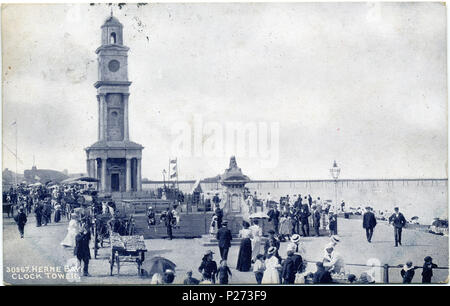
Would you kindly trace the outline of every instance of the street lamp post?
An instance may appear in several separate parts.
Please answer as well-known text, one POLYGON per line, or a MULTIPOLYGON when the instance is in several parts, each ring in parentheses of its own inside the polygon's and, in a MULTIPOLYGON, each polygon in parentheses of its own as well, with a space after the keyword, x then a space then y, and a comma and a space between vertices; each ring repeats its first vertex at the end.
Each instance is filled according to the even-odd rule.
POLYGON ((341 169, 338 166, 335 160, 331 169, 330 168, 330 173, 333 179, 334 179, 335 185, 335 202, 336 208, 338 204, 337 203, 337 183, 340 172, 341 169))
POLYGON ((163 177, 164 191, 166 187, 165 181, 165 177, 166 171, 164 168, 162 172, 163 173, 163 177))

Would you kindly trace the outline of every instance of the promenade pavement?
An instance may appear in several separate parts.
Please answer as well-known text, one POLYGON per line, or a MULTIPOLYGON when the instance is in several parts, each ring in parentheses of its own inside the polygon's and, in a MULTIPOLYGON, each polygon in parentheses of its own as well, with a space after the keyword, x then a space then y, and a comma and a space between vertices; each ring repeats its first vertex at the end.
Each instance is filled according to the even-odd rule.
MULTIPOLYGON (((61 247, 60 243, 66 236, 68 221, 36 228, 34 216, 30 216, 25 229, 25 238, 21 239, 14 221, 10 218, 3 218, 3 255, 4 263, 3 272, 5 284, 74 284, 64 277, 64 268, 73 257, 73 249, 61 247), (23 278, 34 274, 42 276, 36 280, 23 278), (17 273, 17 268, 28 269, 25 273, 17 273), (53 272, 46 275, 43 269, 53 272)), ((423 266, 423 257, 430 255, 438 266, 448 266, 448 237, 435 235, 417 230, 407 229, 403 230, 403 247, 394 247, 392 227, 381 221, 376 227, 372 243, 367 243, 361 220, 338 218, 338 229, 341 240, 336 249, 342 255, 347 265, 351 263, 364 265, 370 263, 395 265, 402 264, 411 259, 416 266, 423 266)), ((177 264, 175 283, 182 283, 186 272, 192 269, 196 278, 200 278, 198 271, 202 256, 208 248, 215 252, 214 258, 218 263, 220 259, 218 247, 204 246, 201 238, 168 240, 160 239, 146 240, 147 252, 145 257, 163 256, 177 264)), ((91 259, 89 269, 90 277, 81 277, 80 282, 84 284, 150 284, 150 278, 137 276, 136 264, 121 264, 120 276, 114 268, 114 276, 109 276, 109 248, 106 247, 100 250, 98 259, 91 259)), ((324 246, 329 242, 329 236, 321 237, 301 237, 307 251, 306 259, 312 262, 321 260, 324 246)), ((240 246, 232 246, 229 253, 228 263, 233 274, 230 283, 235 284, 255 283, 254 273, 250 272, 240 272, 235 269, 240 246)), ((434 270, 433 282, 448 282, 448 270, 434 270)), ((371 267, 365 267, 346 265, 346 271, 359 276, 361 272, 371 269, 371 267)), ((390 269, 389 277, 391 283, 401 282, 400 269, 390 269)), ((413 282, 421 282, 421 269, 417 269, 413 282)), ((280 255, 285 258, 287 242, 281 244, 280 255)), ((382 282, 382 268, 376 268, 375 275, 382 282)), ((314 263, 310 263, 308 268, 314 270, 314 263)))

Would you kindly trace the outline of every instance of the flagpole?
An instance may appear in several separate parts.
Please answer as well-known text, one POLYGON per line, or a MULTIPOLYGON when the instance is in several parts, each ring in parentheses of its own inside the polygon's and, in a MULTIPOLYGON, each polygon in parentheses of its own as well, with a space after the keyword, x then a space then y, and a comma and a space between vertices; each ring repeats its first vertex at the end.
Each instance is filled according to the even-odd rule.
POLYGON ((170 182, 171 178, 170 171, 170 158, 169 156, 169 159, 168 172, 169 170, 168 175, 168 185, 170 189, 170 182))
POLYGON ((179 173, 178 166, 178 161, 176 157, 176 173, 177 187, 178 192, 179 190, 179 186, 178 177, 179 173))
POLYGON ((15 148, 16 154, 15 154, 16 159, 15 164, 16 169, 15 170, 15 184, 17 187, 17 170, 18 172, 17 167, 17 150, 18 146, 17 142, 18 138, 18 131, 17 133, 18 128, 17 119, 15 121, 16 132, 15 130, 15 148))

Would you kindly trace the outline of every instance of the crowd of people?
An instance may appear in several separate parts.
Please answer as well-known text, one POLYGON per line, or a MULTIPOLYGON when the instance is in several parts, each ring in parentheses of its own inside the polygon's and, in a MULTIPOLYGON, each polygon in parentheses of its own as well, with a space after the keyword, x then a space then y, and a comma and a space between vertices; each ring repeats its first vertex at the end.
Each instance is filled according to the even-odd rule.
MULTIPOLYGON (((362 273, 358 276, 347 273, 344 258, 340 255, 339 248, 341 239, 338 234, 338 213, 344 211, 345 205, 344 201, 339 205, 332 206, 329 201, 322 201, 319 196, 315 201, 310 195, 306 196, 282 197, 279 202, 272 201, 270 195, 261 205, 272 227, 268 232, 268 237, 264 239, 260 219, 254 218, 242 222, 242 227, 238 235, 240 243, 235 270, 242 272, 253 272, 256 284, 291 284, 314 283, 326 284, 344 280, 348 283, 375 283, 375 276, 371 270, 362 273), (324 246, 320 261, 308 261, 306 249, 302 241, 302 237, 325 235, 329 236, 331 240, 324 246), (284 254, 280 254, 281 243, 287 243, 284 254), (314 231, 310 232, 311 225, 314 231)), ((67 235, 60 244, 66 248, 73 248, 73 253, 83 267, 83 276, 89 276, 90 245, 92 228, 92 215, 108 214, 112 216, 109 224, 112 230, 120 232, 120 222, 115 222, 116 208, 112 200, 98 198, 94 190, 81 190, 75 186, 36 186, 32 187, 20 186, 3 193, 4 200, 18 212, 14 216, 21 238, 25 237, 25 225, 28 220, 28 216, 34 212, 37 227, 45 226, 53 222, 58 222, 63 218, 69 220, 67 235), (86 205, 86 196, 90 197, 90 205, 86 205)), ((228 284, 233 276, 228 261, 228 255, 233 236, 220 206, 221 201, 217 193, 211 200, 215 206, 214 214, 211 225, 211 233, 217 238, 220 257, 219 265, 214 260, 214 251, 208 250, 203 256, 198 271, 202 276, 200 280, 193 278, 193 271, 188 271, 184 284, 228 284)), ((433 268, 437 268, 431 257, 426 256, 422 267, 414 266, 411 261, 399 266, 403 283, 412 283, 417 268, 422 268, 422 283, 430 283, 433 275, 433 268)), ((167 228, 169 239, 172 239, 172 228, 179 225, 179 212, 175 206, 171 209, 167 208, 158 219, 151 206, 147 213, 148 227, 155 225, 158 221, 164 223, 167 228)), ((388 221, 393 226, 395 246, 402 246, 402 229, 408 221, 396 206, 388 221)), ((367 242, 371 243, 377 223, 377 219, 371 207, 366 207, 362 217, 362 226, 366 233, 367 242)), ((157 283, 172 283, 174 279, 174 271, 168 270, 151 281, 157 283)), ((255 212, 259 207, 254 204, 256 198, 250 194, 246 199, 251 212, 255 212)))
MULTIPOLYGON (((244 221, 239 234, 240 244, 236 268, 240 272, 254 271, 256 283, 263 284, 325 283, 332 283, 337 279, 349 283, 375 283, 373 272, 368 271, 361 274, 359 278, 352 274, 346 274, 344 259, 336 249, 340 241, 338 234, 338 214, 345 211, 345 201, 333 207, 329 201, 322 201, 319 196, 315 201, 310 195, 306 196, 282 197, 278 203, 271 200, 270 193, 265 202, 257 200, 256 196, 248 195, 246 201, 250 211, 254 213, 260 208, 267 216, 272 228, 268 232, 269 236, 261 249, 262 230, 259 224, 259 220, 250 218, 250 222, 244 221), (309 265, 305 257, 306 251, 300 240, 303 237, 329 235, 330 241, 324 248, 322 260, 309 265), (280 244, 284 242, 288 242, 287 249, 284 259, 280 255, 280 244), (309 232, 311 224, 315 233, 309 232)), ((220 266, 228 266, 228 251, 231 246, 232 236, 222 211, 217 201, 209 232, 217 237, 220 256, 220 266)), ((219 273, 219 269, 213 259, 213 251, 208 251, 204 256, 199 270, 205 283, 211 283, 228 284, 228 277, 225 272, 219 273)), ((395 246, 401 246, 402 229, 408 221, 396 206, 393 213, 388 217, 389 224, 393 225, 395 246)), ((377 221, 373 208, 368 206, 362 214, 362 226, 366 233, 367 241, 371 243, 377 221)), ((401 275, 404 282, 409 284, 414 274, 411 262, 402 266, 401 275)), ((432 260, 427 255, 423 268, 423 282, 429 282, 432 269, 438 266, 428 263, 432 260)))
POLYGON ((115 203, 109 198, 99 198, 94 188, 81 189, 78 185, 36 185, 28 186, 22 183, 16 188, 11 187, 7 192, 3 192, 3 197, 4 203, 10 205, 10 214, 13 216, 18 228, 21 239, 25 238, 25 226, 30 215, 34 214, 36 222, 35 226, 39 228, 47 226, 53 222, 58 223, 64 218, 69 221, 66 236, 60 244, 66 248, 73 248, 73 255, 78 259, 80 266, 83 262, 83 276, 89 276, 88 269, 89 261, 91 257, 90 252, 91 233, 96 225, 101 233, 101 226, 109 226, 110 229, 121 234, 126 234, 126 225, 117 218, 115 203), (102 224, 101 222, 93 223, 95 215, 99 221, 101 215, 109 215, 108 223, 102 224))

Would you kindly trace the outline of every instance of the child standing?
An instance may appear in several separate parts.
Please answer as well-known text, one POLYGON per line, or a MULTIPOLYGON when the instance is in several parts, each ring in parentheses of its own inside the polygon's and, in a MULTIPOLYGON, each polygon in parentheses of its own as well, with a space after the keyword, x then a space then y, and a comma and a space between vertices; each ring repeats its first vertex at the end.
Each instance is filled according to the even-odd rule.
POLYGON ((213 216, 213 217, 210 224, 210 233, 212 236, 216 236, 218 230, 217 225, 217 220, 218 220, 217 216, 213 216))
POLYGON ((428 256, 424 258, 424 262, 422 274, 422 283, 431 283, 431 279, 433 275, 433 268, 437 268, 437 265, 433 263, 432 262, 432 258, 429 256, 428 256))
POLYGON ((411 283, 415 273, 415 267, 414 267, 412 262, 410 261, 408 261, 403 267, 401 271, 400 272, 403 279, 403 283, 405 284, 407 283, 411 283))
POLYGON ((229 275, 231 279, 232 274, 229 268, 225 259, 222 259, 220 262, 220 267, 219 267, 217 272, 217 276, 219 280, 219 284, 228 284, 228 275, 229 275))
POLYGON ((256 259, 253 268, 253 272, 254 272, 257 283, 257 284, 261 284, 265 268, 264 259, 264 255, 262 254, 258 254, 256 257, 256 259))

